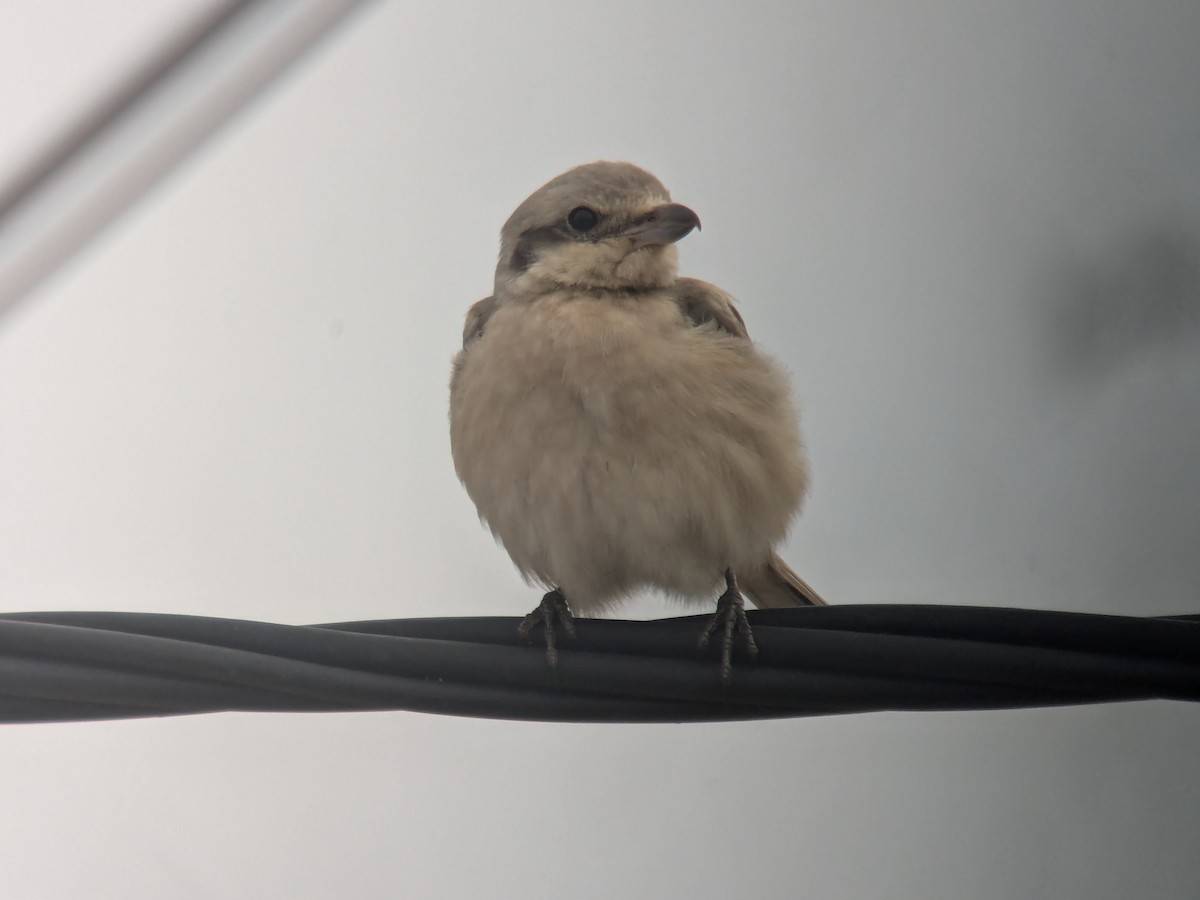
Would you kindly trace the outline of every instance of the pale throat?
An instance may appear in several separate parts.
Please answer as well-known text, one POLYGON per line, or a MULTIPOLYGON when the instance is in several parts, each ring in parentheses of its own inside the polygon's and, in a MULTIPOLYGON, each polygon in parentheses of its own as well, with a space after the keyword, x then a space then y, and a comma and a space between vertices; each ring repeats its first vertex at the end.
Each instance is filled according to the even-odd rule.
POLYGON ((676 280, 678 268, 678 251, 674 245, 650 246, 631 251, 621 241, 603 244, 575 244, 546 254, 531 265, 521 280, 528 279, 550 289, 576 288, 627 291, 653 290, 668 287, 676 280))

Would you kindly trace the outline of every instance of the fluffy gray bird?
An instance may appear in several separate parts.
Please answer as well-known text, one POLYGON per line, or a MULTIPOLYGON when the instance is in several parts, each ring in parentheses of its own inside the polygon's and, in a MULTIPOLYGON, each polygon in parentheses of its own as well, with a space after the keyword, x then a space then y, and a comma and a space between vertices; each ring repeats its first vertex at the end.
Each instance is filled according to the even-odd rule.
POLYGON ((744 611, 743 590, 758 607, 825 604, 774 552, 800 507, 808 485, 807 464, 787 377, 775 362, 757 350, 728 294, 708 283, 678 276, 677 241, 701 225, 693 210, 675 203, 655 176, 627 162, 597 162, 572 169, 550 181, 522 203, 503 227, 493 295, 471 306, 451 379, 450 428, 455 470, 486 523, 525 578, 550 590, 520 628, 524 635, 543 622, 549 661, 556 664, 555 624, 574 636, 571 614, 605 613, 637 589, 652 586, 681 601, 710 603, 724 581, 715 614, 700 638, 702 648, 718 630, 722 638, 722 679, 729 680, 734 633, 756 652, 744 611))

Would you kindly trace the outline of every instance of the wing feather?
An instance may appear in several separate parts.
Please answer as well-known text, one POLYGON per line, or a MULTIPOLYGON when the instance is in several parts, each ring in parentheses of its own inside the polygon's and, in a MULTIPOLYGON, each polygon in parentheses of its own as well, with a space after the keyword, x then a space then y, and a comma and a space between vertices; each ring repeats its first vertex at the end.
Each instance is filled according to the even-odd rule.
POLYGON ((684 315, 696 326, 713 323, 721 330, 741 338, 750 339, 745 323, 729 295, 712 284, 691 278, 678 278, 674 287, 674 298, 684 315))
POLYGON ((488 320, 494 312, 497 304, 494 296, 490 296, 473 304, 469 309, 466 315, 463 336, 463 346, 464 350, 468 348, 470 344, 482 337, 488 320))

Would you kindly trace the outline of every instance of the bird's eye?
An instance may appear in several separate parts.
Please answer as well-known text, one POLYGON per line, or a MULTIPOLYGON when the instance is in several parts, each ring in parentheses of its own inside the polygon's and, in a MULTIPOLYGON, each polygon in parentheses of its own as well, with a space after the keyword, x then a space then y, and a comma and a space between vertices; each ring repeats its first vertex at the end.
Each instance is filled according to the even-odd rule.
POLYGON ((567 217, 567 223, 575 232, 587 232, 595 228, 599 221, 597 213, 588 207, 580 206, 572 210, 567 217))

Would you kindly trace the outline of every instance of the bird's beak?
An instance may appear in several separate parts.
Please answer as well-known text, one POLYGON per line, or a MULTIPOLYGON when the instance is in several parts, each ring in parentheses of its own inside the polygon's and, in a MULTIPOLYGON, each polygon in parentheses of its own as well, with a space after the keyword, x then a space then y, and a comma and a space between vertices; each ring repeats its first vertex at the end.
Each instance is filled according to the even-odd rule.
POLYGON ((631 224, 619 234, 632 240, 635 249, 645 246, 670 244, 679 240, 695 229, 700 229, 700 221, 696 213, 688 207, 673 203, 658 206, 635 218, 631 224))

